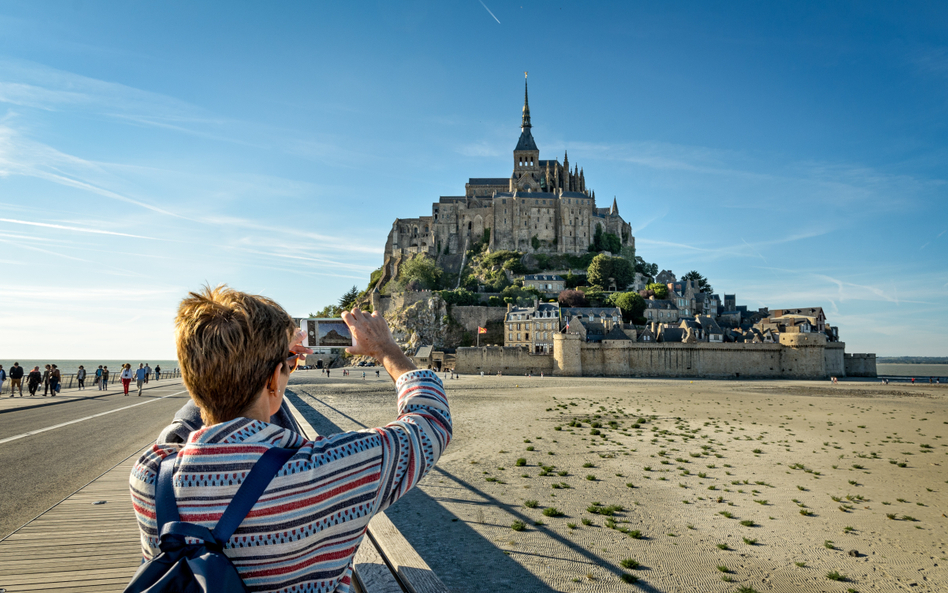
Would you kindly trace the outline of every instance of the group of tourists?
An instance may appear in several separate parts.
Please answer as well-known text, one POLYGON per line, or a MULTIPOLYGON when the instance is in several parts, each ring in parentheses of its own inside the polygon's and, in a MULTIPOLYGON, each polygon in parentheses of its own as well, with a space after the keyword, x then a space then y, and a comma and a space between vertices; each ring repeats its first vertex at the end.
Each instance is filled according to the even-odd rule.
POLYGON ((14 397, 17 390, 22 398, 24 377, 30 397, 35 396, 41 384, 44 385, 43 397, 55 397, 61 389, 62 374, 56 364, 47 364, 44 371, 40 372, 39 365, 28 372, 16 361, 7 373, 0 364, 0 395, 3 391, 3 386, 7 378, 11 380, 10 397, 14 397))
MULTIPOLYGON (((14 397, 18 391, 23 398, 23 383, 25 382, 30 397, 34 397, 42 384, 44 397, 54 397, 59 393, 62 387, 62 373, 56 364, 45 364, 45 370, 41 371, 39 366, 35 366, 29 372, 15 361, 8 371, 0 364, 0 395, 2 395, 6 379, 10 380, 10 397, 14 397)), ((131 371, 131 364, 125 363, 121 376, 125 395, 128 395, 129 386, 132 378, 136 378, 140 396, 142 389, 142 385, 147 384, 152 371, 156 381, 160 379, 161 367, 157 366, 153 369, 146 363, 141 363, 136 371, 131 371)), ((94 382, 98 390, 108 390, 110 372, 107 365, 99 365, 94 374, 94 382)), ((88 372, 81 364, 75 374, 78 390, 84 390, 88 372)))
MULTIPOLYGON (((136 379, 136 385, 138 389, 138 396, 142 395, 143 386, 149 382, 149 378, 152 372, 152 368, 146 363, 140 363, 139 368, 133 371, 131 364, 125 363, 122 367, 120 377, 122 384, 125 397, 129 395, 129 389, 132 379, 136 379)), ((154 370, 156 382, 160 377, 160 366, 156 366, 154 370)))

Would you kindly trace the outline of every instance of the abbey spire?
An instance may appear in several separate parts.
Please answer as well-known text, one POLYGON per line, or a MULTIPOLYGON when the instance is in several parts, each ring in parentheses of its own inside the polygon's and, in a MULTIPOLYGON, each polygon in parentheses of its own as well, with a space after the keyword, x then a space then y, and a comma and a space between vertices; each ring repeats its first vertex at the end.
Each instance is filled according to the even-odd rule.
POLYGON ((514 175, 511 182, 522 189, 538 190, 540 186, 538 182, 540 172, 539 151, 531 132, 531 124, 526 77, 527 73, 525 71, 525 94, 522 115, 521 135, 514 150, 514 175))

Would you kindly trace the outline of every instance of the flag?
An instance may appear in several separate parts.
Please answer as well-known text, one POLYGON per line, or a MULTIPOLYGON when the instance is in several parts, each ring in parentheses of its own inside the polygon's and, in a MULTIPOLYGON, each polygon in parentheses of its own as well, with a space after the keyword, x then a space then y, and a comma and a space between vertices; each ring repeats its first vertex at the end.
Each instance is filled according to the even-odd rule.
POLYGON ((485 334, 487 333, 487 329, 486 328, 478 327, 477 329, 477 333, 480 334, 485 334))

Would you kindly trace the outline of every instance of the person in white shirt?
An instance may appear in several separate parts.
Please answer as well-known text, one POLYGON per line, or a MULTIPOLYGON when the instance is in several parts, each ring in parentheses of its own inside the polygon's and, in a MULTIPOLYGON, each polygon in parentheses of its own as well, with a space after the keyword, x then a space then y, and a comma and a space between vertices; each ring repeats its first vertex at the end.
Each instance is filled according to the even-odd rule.
POLYGON ((128 396, 128 393, 131 380, 133 376, 130 363, 127 363, 122 366, 123 369, 120 375, 120 377, 123 387, 125 396, 128 396))

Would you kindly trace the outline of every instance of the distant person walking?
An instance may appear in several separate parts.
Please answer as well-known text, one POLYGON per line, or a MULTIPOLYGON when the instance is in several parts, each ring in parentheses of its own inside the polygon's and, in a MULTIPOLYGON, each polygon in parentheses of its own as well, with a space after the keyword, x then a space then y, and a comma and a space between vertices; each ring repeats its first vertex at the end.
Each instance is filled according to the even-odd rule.
POLYGON ((0 365, 0 395, 2 395, 3 389, 3 384, 7 378, 6 373, 3 369, 2 365, 0 365))
POLYGON ((147 382, 148 375, 144 366, 140 363, 139 369, 135 370, 136 381, 137 379, 138 396, 140 397, 142 394, 143 385, 147 382))
POLYGON ((28 389, 31 397, 34 397, 38 389, 39 384, 42 382, 42 375, 39 370, 39 366, 35 366, 33 370, 29 373, 27 377, 28 389))
POLYGON ((154 368, 155 377, 156 381, 160 380, 160 374, 161 368, 160 370, 160 365, 156 365, 155 370, 154 368))
POLYGON ((102 376, 103 388, 104 389, 108 389, 109 375, 110 374, 107 366, 103 366, 102 376))
POLYGON ((76 375, 79 390, 84 390, 85 388, 84 384, 86 376, 86 372, 83 365, 80 365, 76 375))
POLYGON ((99 365, 95 372, 95 383, 98 390, 102 390, 103 386, 102 381, 103 369, 102 365, 99 365))
POLYGON ((9 377, 11 381, 11 397, 14 397, 14 390, 19 389, 20 396, 23 397, 22 388, 22 380, 24 373, 23 368, 19 366, 18 362, 15 362, 10 370, 9 377))
POLYGON ((133 376, 131 369, 131 365, 127 363, 122 366, 123 369, 120 375, 120 379, 122 383, 125 396, 128 396, 129 387, 133 376))
POLYGON ((61 372, 58 368, 54 363, 51 367, 49 381, 50 387, 51 397, 55 397, 60 390, 61 380, 61 372))
POLYGON ((49 393, 50 376, 51 372, 51 365, 46 363, 42 378, 44 386, 44 397, 47 397, 49 393))
POLYGON ((152 371, 152 370, 148 363, 145 363, 144 369, 145 371, 144 382, 146 385, 149 381, 149 378, 152 371))

